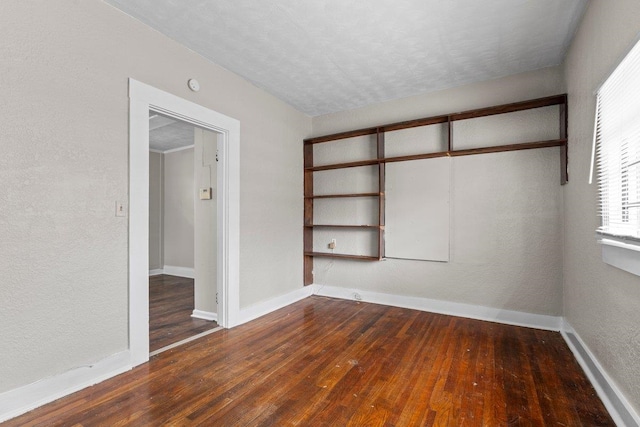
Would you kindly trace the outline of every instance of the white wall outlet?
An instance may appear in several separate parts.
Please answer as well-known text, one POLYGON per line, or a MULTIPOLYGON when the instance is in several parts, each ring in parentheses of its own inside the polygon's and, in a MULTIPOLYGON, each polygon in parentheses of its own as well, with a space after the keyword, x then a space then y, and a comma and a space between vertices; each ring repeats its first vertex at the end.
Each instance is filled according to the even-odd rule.
POLYGON ((328 248, 331 249, 335 249, 336 247, 336 239, 332 239, 330 243, 328 244, 328 248))
POLYGON ((116 217, 126 217, 127 215, 127 211, 126 207, 124 203, 119 201, 116 201, 116 217))
POLYGON ((201 188, 199 192, 199 196, 200 200, 208 200, 212 199, 212 188, 210 187, 208 188, 201 188))

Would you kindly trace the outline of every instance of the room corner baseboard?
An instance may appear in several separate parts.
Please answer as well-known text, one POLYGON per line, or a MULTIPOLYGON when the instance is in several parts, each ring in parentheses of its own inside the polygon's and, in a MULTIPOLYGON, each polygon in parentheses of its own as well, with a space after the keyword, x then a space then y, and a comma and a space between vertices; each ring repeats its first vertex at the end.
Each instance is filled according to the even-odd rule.
POLYGON ((313 294, 313 286, 305 286, 288 293, 260 303, 255 304, 240 310, 239 321, 231 326, 236 326, 250 321, 306 298, 313 294))
POLYGON ((0 394, 0 423, 13 418, 53 401, 127 371, 132 368, 130 353, 128 350, 112 355, 93 364, 75 368, 61 374, 38 381, 0 394))
POLYGON ((500 323, 546 330, 559 331, 561 326, 561 318, 556 316, 535 314, 460 303, 450 302, 419 297, 404 296, 322 285, 313 285, 315 295, 351 300, 356 300, 373 303, 425 311, 435 313, 455 316, 500 323), (354 296, 358 294, 359 300, 354 296))
POLYGON ((561 333, 563 337, 595 389, 606 408, 613 419, 618 426, 635 427, 640 427, 640 416, 629 403, 613 380, 608 375, 598 360, 566 319, 563 318, 561 333))
POLYGON ((180 267, 176 266, 171 266, 165 265, 163 269, 163 274, 181 277, 195 279, 195 272, 193 268, 180 267))
POLYGON ((217 313, 216 313, 205 311, 194 309, 192 313, 191 317, 210 321, 215 321, 216 323, 218 318, 217 313))
POLYGON ((164 270, 162 269, 151 269, 153 270, 149 270, 149 276, 153 276, 160 275, 164 274, 164 270))

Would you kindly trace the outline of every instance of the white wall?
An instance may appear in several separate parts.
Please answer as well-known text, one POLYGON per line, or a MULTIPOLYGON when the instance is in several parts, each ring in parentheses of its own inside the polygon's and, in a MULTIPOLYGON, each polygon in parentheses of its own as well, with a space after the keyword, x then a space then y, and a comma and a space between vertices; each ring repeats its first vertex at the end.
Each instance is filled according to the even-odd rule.
POLYGON ((194 245, 195 249, 194 261, 195 265, 195 274, 194 301, 196 310, 212 313, 218 313, 216 301, 217 283, 217 195, 218 195, 216 154, 218 135, 212 132, 196 128, 194 136, 194 156, 195 186, 192 190, 195 200, 195 210, 194 214, 196 229, 194 245), (199 200, 199 188, 212 188, 212 198, 208 200, 199 200))
POLYGON ((149 270, 162 269, 164 265, 163 258, 163 154, 154 152, 149 152, 149 161, 150 165, 149 170, 149 270))
POLYGON ((194 269, 194 191, 195 187, 194 172, 194 148, 189 148, 182 150, 164 153, 164 175, 163 179, 164 193, 163 209, 164 237, 163 242, 164 266, 194 269))
MULTIPOLYGON (((429 298, 546 315, 560 315, 562 305, 562 190, 560 185, 559 148, 533 150, 453 158, 451 166, 451 258, 449 263, 441 263, 390 259, 380 262, 347 261, 315 258, 315 283, 385 293, 429 298)), ((562 93, 562 74, 560 68, 551 68, 429 94, 388 102, 350 111, 313 118, 314 136, 422 117, 432 116, 562 93)), ((470 123, 455 123, 454 141, 462 141, 467 146, 505 144, 513 137, 521 138, 520 121, 512 118, 506 121, 496 117, 474 123, 482 128, 472 127, 470 123), (506 132, 512 135, 505 139, 506 132)), ((557 138, 558 119, 549 120, 548 111, 537 112, 541 125, 534 128, 533 133, 543 135, 539 139, 557 138)), ((329 172, 321 172, 326 178, 314 179, 314 187, 327 193, 345 191, 345 179, 328 178, 329 172)), ((367 177, 358 177, 357 181, 364 186, 368 185, 367 177)))
POLYGON ((570 101, 569 116, 569 166, 570 182, 564 189, 565 210, 564 225, 565 231, 564 254, 564 315, 608 373, 624 393, 637 412, 640 412, 640 288, 640 278, 603 263, 600 248, 595 239, 594 233, 599 224, 597 213, 597 185, 588 183, 595 110, 595 91, 635 41, 640 31, 640 3, 636 0, 592 0, 573 42, 564 65, 566 83, 570 101))
POLYGON ((311 120, 272 96, 98 0, 0 1, 0 86, 2 93, 0 108, 2 155, 0 159, 0 233, 2 240, 0 247, 0 338, 0 392, 8 390, 94 362, 128 348, 128 289, 127 218, 115 217, 115 200, 128 200, 128 77, 141 81, 241 121, 240 270, 240 295, 242 308, 302 287, 302 139, 310 135, 311 120), (186 85, 188 78, 197 78, 201 85, 200 93, 191 92, 186 85))

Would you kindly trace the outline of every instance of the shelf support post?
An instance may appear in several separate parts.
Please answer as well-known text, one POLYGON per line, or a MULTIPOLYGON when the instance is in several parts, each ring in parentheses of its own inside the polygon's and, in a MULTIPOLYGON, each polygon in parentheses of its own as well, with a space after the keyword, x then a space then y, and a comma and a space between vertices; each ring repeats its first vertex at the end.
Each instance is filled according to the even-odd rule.
MULTIPOLYGON (((314 262, 313 257, 305 254, 313 252, 313 227, 303 227, 304 258, 303 262, 304 282, 305 286, 310 285, 314 282, 313 273, 314 262)), ((313 206, 314 202, 313 197, 313 171, 304 169, 304 225, 308 226, 313 224, 313 206)), ((304 148, 304 168, 313 167, 313 145, 305 143, 304 148)))
MULTIPOLYGON (((378 224, 381 226, 378 229, 378 259, 382 260, 385 256, 385 242, 384 238, 385 214, 385 176, 386 164, 382 161, 378 163, 378 190, 380 194, 378 198, 379 220, 378 224)), ((378 160, 384 160, 385 156, 385 136, 384 131, 380 128, 378 128, 376 133, 377 141, 377 156, 378 160)))
POLYGON ((561 185, 567 184, 568 180, 568 107, 567 96, 565 93, 564 98, 564 103, 559 104, 559 118, 560 138, 566 140, 565 144, 560 147, 561 175, 561 185))
POLYGON ((447 152, 450 153, 453 149, 453 126, 452 117, 450 116, 449 115, 447 120, 448 126, 448 134, 447 139, 448 137, 447 144, 447 152))

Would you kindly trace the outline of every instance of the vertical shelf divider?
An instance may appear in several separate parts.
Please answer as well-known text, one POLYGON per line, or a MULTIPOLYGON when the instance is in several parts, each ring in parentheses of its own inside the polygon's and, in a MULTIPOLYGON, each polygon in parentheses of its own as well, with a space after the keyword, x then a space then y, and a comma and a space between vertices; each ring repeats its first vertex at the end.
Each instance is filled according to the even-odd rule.
POLYGON ((447 121, 448 125, 447 130, 448 128, 448 133, 447 150, 449 153, 454 150, 453 149, 453 124, 451 116, 448 116, 447 121))
MULTIPOLYGON (((385 257, 385 243, 384 239, 385 227, 385 178, 386 166, 385 162, 381 161, 378 165, 378 190, 379 194, 378 201, 378 223, 380 227, 378 229, 378 259, 381 260, 385 257)), ((376 133, 377 145, 377 158, 380 160, 384 160, 385 156, 385 132, 380 128, 378 128, 376 133)))
MULTIPOLYGON (((559 104, 559 128, 560 138, 564 139, 568 139, 568 105, 566 95, 564 95, 565 97, 564 103, 559 104)), ((564 144, 564 145, 560 147, 560 159, 561 163, 560 167, 561 175, 561 185, 565 185, 568 181, 568 144, 564 144)))
MULTIPOLYGON (((304 255, 303 267, 304 275, 304 286, 312 284, 314 280, 313 273, 314 264, 313 257, 306 254, 313 252, 313 227, 303 227, 304 255)), ((313 195, 313 171, 304 169, 304 225, 309 226, 313 224, 313 208, 314 202, 313 195)), ((305 143, 304 148, 304 167, 308 168, 313 166, 313 145, 305 143)))

